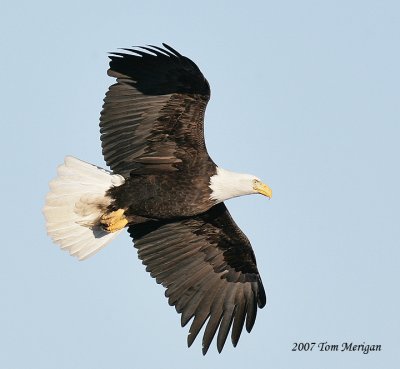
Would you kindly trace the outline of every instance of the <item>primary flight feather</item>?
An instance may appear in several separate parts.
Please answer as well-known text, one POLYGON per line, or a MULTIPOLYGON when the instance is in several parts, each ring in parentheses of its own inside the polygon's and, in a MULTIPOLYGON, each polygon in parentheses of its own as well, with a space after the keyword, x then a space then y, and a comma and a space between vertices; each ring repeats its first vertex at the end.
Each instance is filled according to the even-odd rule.
POLYGON ((223 202, 237 196, 259 193, 270 198, 273 194, 270 188, 253 175, 232 172, 217 166, 208 155, 204 139, 204 114, 210 95, 209 84, 195 63, 164 43, 163 47, 151 46, 129 49, 111 54, 108 74, 117 79, 106 94, 100 120, 100 130, 104 158, 112 173, 72 157, 66 157, 64 164, 58 168, 58 177, 51 182, 44 209, 48 233, 52 239, 71 254, 81 260, 91 256, 105 246, 126 227, 133 240, 139 256, 152 276, 166 288, 166 297, 181 315, 182 327, 192 320, 188 338, 188 346, 192 343, 205 323, 203 339, 203 355, 207 352, 213 338, 217 333, 217 348, 220 353, 230 332, 234 347, 238 341, 244 325, 249 333, 256 319, 257 307, 262 308, 267 301, 250 242, 233 220, 223 202))

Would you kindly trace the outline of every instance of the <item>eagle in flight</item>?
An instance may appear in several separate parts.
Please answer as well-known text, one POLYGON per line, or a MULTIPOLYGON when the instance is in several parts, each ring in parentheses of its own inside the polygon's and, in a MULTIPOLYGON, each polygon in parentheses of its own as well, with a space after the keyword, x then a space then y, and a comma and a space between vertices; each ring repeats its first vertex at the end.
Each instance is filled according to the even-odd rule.
POLYGON ((233 172, 217 166, 208 155, 204 138, 204 113, 211 94, 209 84, 195 63, 164 43, 162 47, 152 46, 138 47, 111 54, 108 75, 117 79, 106 94, 100 120, 102 152, 111 172, 70 156, 58 167, 58 175, 51 183, 43 211, 49 236, 62 248, 80 260, 88 258, 104 247, 126 227, 142 261, 150 275, 166 288, 165 295, 181 316, 182 327, 191 321, 188 338, 188 347, 192 344, 202 327, 206 324, 202 340, 203 355, 207 352, 213 338, 217 333, 217 348, 220 353, 230 331, 232 343, 236 346, 244 325, 249 333, 255 323, 257 308, 265 307, 266 297, 250 242, 234 221, 223 202, 234 197, 251 194, 261 194, 271 199, 272 190, 258 178, 252 175, 233 172))

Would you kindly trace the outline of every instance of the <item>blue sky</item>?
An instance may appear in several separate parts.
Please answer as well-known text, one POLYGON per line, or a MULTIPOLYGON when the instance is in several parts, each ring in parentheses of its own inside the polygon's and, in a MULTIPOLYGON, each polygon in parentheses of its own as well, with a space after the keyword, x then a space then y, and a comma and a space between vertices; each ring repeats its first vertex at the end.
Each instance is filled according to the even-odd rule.
POLYGON ((400 6, 398 1, 290 1, 231 2, 137 1, 3 2, 0 18, 2 161, 2 256, 0 260, 0 368, 79 369, 139 368, 232 368, 248 366, 276 368, 393 368, 399 365, 400 320, 399 316, 400 202, 400 144, 400 6), (270 202, 258 195, 228 201, 227 206, 252 243, 267 293, 267 306, 259 312, 252 334, 243 333, 237 349, 228 342, 222 354, 218 356, 214 343, 206 357, 201 356, 201 341, 186 349, 187 329, 180 328, 178 315, 167 303, 162 288, 146 274, 126 233, 90 260, 79 262, 58 249, 46 235, 41 211, 48 184, 65 155, 72 155, 104 167, 100 146, 98 123, 104 93, 113 80, 106 76, 107 52, 123 47, 166 42, 195 61, 211 84, 212 96, 206 115, 206 139, 209 152, 220 167, 255 174, 271 186, 275 194, 270 202), (294 342, 362 343, 382 345, 382 351, 366 355, 356 352, 292 352, 294 342))

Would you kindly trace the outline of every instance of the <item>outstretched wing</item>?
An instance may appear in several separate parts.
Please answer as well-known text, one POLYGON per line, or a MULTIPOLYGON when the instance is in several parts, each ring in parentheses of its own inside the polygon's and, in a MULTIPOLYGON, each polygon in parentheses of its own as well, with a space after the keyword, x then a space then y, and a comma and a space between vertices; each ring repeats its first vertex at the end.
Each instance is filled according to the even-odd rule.
POLYGON ((220 203, 201 215, 186 219, 166 221, 152 221, 128 227, 138 252, 138 256, 153 277, 167 289, 165 293, 170 305, 174 305, 178 313, 182 313, 181 322, 183 327, 193 318, 188 337, 188 346, 192 344, 204 324, 208 320, 203 338, 203 354, 206 353, 213 338, 217 331, 217 348, 220 353, 230 330, 233 345, 236 346, 245 322, 247 331, 250 332, 256 319, 257 307, 262 308, 266 302, 265 292, 257 269, 255 257, 249 241, 233 220, 224 204, 220 203))
POLYGON ((199 153, 206 155, 203 126, 205 109, 210 96, 209 84, 195 63, 163 43, 164 48, 154 46, 131 49, 124 49, 128 53, 112 53, 108 75, 117 78, 117 83, 111 86, 105 97, 100 120, 100 128, 104 159, 114 172, 127 177, 132 170, 147 169, 166 171, 176 170, 186 160, 199 153))

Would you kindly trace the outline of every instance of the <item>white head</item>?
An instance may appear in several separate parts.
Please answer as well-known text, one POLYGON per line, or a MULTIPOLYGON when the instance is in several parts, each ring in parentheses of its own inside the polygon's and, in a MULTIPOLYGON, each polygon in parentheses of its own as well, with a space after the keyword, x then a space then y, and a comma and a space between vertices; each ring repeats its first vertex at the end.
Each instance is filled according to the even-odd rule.
POLYGON ((232 172, 221 168, 217 167, 217 173, 210 178, 210 187, 212 191, 210 198, 216 202, 214 203, 219 203, 231 198, 246 195, 259 193, 271 198, 272 196, 272 190, 258 178, 252 175, 232 172))

